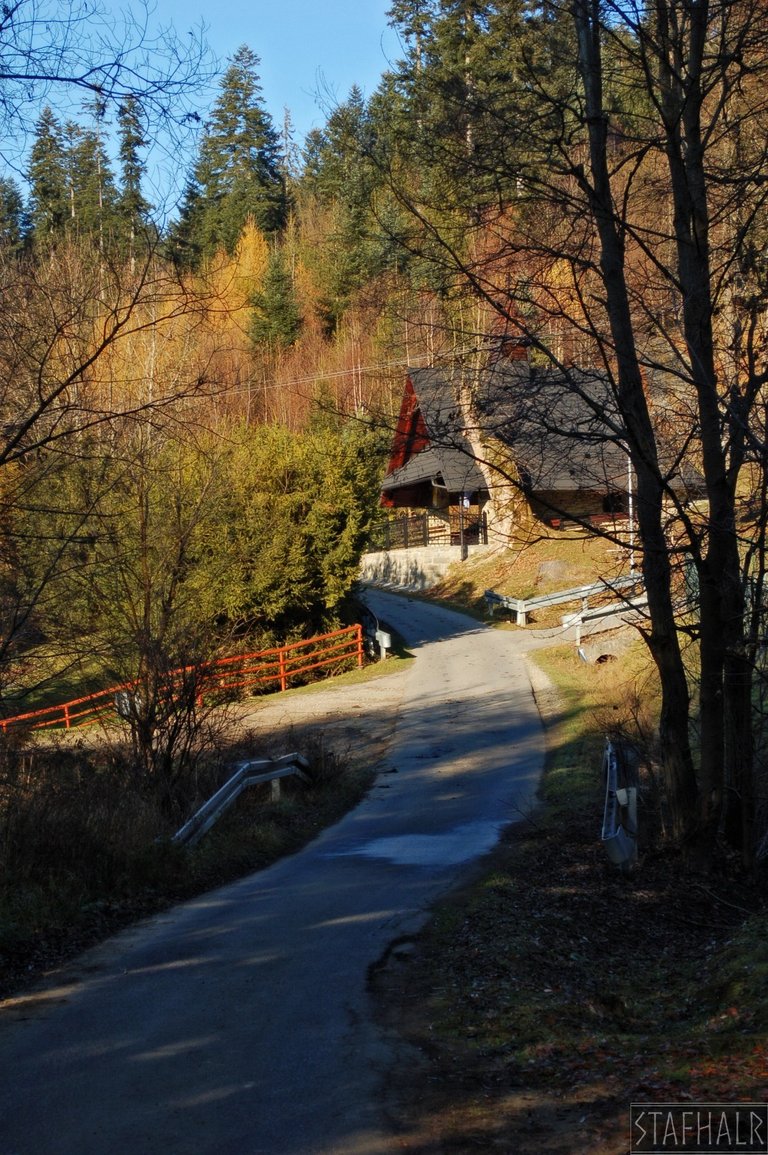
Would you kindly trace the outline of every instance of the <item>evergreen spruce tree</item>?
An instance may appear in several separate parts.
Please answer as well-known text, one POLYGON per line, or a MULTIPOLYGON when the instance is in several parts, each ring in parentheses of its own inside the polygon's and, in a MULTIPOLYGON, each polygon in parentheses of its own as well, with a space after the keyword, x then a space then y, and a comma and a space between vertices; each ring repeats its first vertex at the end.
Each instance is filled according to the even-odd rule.
MULTIPOLYGON (((387 100, 391 149, 407 163, 418 179, 421 194, 433 203, 472 212, 514 195, 515 189, 507 174, 515 165, 514 154, 530 152, 531 119, 527 111, 540 82, 542 70, 553 68, 546 47, 551 32, 562 23, 545 7, 526 0, 402 0, 391 7, 389 17, 403 40, 407 52, 392 76, 385 77, 390 93, 401 101, 387 100), (505 160, 503 182, 498 158, 501 154, 505 160)), ((558 54, 557 66, 562 68, 562 59, 558 54)), ((571 61, 576 51, 571 43, 571 61)))
POLYGON ((296 144, 294 124, 289 108, 285 108, 280 139, 280 167, 288 197, 291 200, 291 191, 301 175, 302 166, 301 161, 302 155, 300 147, 296 144))
POLYGON ((71 125, 68 129, 69 149, 66 157, 69 177, 69 228, 80 237, 92 237, 102 250, 113 235, 117 219, 116 211, 117 193, 113 175, 100 132, 71 125))
POLYGON ((120 192, 117 203, 120 237, 132 260, 135 253, 137 236, 145 234, 151 206, 142 193, 142 182, 147 168, 141 154, 147 145, 139 102, 134 98, 127 98, 118 109, 119 158, 120 166, 120 192))
POLYGON ((409 59, 409 67, 417 73, 421 68, 424 43, 435 14, 435 0, 394 0, 387 13, 390 25, 396 28, 407 51, 409 59))
POLYGON ((15 254, 20 253, 24 245, 27 228, 27 220, 22 196, 17 184, 11 178, 0 178, 0 245, 6 251, 15 254))
POLYGON ((308 136, 305 151, 305 189, 333 212, 333 224, 322 254, 317 255, 322 266, 323 301, 322 306, 328 331, 333 331, 356 290, 382 270, 382 251, 375 212, 375 194, 381 183, 380 175, 371 161, 370 121, 365 100, 359 87, 353 86, 347 100, 332 112, 322 133, 313 133, 308 136))
POLYGON ((30 221, 32 238, 36 244, 53 242, 67 233, 92 238, 103 248, 113 234, 116 222, 117 192, 98 117, 96 128, 83 128, 73 121, 62 126, 49 108, 45 108, 39 122, 36 139, 32 147, 27 175, 30 186, 30 221))
POLYGON ((293 280, 282 250, 276 248, 271 255, 264 279, 262 291, 253 297, 254 314, 251 329, 251 337, 256 344, 268 344, 272 349, 286 348, 295 343, 301 331, 302 319, 294 287, 293 280))
POLYGON ((204 132, 198 158, 172 242, 176 255, 181 257, 210 256, 219 248, 233 254, 246 220, 250 217, 266 235, 274 234, 284 227, 287 214, 287 201, 279 137, 263 104, 258 73, 259 58, 245 45, 236 52, 222 79, 220 93, 204 132))
POLYGON ((27 176, 30 188, 30 221, 32 237, 37 244, 49 243, 61 235, 69 214, 67 167, 63 131, 61 125, 50 108, 45 107, 37 124, 34 143, 31 150, 27 176))

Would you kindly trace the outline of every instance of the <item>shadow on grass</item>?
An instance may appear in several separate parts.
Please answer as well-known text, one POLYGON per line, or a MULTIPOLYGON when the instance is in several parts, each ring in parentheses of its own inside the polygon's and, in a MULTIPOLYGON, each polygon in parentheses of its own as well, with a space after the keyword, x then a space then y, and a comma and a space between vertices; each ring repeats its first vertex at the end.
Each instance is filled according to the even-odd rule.
POLYGON ((538 810, 506 832, 498 849, 486 860, 482 878, 439 904, 428 927, 404 949, 405 943, 370 980, 381 1023, 407 1050, 406 1060, 390 1073, 390 1115, 408 1150, 417 1155, 500 1150, 525 1155, 581 1152, 610 1155, 627 1149, 631 1101, 763 1101, 768 1091, 768 954, 764 886, 733 871, 715 877, 691 873, 675 849, 648 841, 652 814, 647 814, 639 871, 625 877, 610 864, 600 843, 603 791, 601 772, 602 732, 593 728, 592 707, 610 702, 612 674, 581 671, 572 663, 565 665, 564 694, 550 701, 546 719, 549 745, 538 810))
POLYGON ((371 786, 375 774, 343 750, 309 736, 299 737, 294 747, 309 760, 308 782, 284 779, 279 800, 272 797, 270 783, 248 789, 197 846, 185 850, 170 843, 171 834, 232 774, 237 763, 247 758, 270 758, 286 753, 266 735, 244 735, 226 742, 190 770, 187 801, 177 818, 170 818, 150 782, 138 780, 131 772, 128 753, 111 740, 100 743, 50 744, 17 750, 5 749, 0 772, 0 817, 3 829, 0 859, 0 997, 131 922, 271 864, 284 855, 295 852, 358 803, 371 786))

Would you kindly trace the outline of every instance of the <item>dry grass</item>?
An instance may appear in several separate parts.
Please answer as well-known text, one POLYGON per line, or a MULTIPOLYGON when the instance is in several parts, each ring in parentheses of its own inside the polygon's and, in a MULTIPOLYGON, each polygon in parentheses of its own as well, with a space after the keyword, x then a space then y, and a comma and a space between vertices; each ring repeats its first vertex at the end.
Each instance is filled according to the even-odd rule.
MULTIPOLYGON (((484 590, 491 590, 504 595, 523 599, 594 582, 601 578, 610 580, 628 572, 627 558, 607 541, 584 534, 575 533, 543 532, 540 538, 486 554, 473 556, 452 566, 442 581, 429 591, 429 595, 476 614, 485 615, 484 590)), ((545 615, 540 615, 537 624, 548 625, 558 621, 564 607, 554 607, 545 615)))
MULTIPOLYGON (((16 987, 130 922, 268 864, 297 849, 357 802, 370 785, 370 770, 309 740, 300 749, 310 761, 310 784, 286 783, 280 801, 272 801, 268 786, 249 791, 198 846, 185 852, 169 842, 177 824, 171 823, 159 797, 129 773, 128 759, 112 746, 46 746, 33 752, 5 750, 0 783, 0 995, 9 995, 16 987)), ((198 768, 188 798, 188 814, 228 778, 235 763, 244 757, 270 756, 242 735, 237 745, 210 751, 206 764, 198 768)))
POLYGON ((689 873, 681 859, 656 842, 652 791, 641 813, 641 864, 636 873, 625 877, 609 864, 599 840, 602 811, 601 754, 606 719, 634 726, 637 680, 649 678, 642 646, 627 649, 622 662, 601 669, 581 663, 570 648, 544 652, 540 657, 557 689, 537 698, 546 722, 548 754, 539 810, 510 830, 481 879, 441 905, 413 948, 372 978, 383 1022, 407 1042, 420 1067, 392 1080, 392 1112, 402 1130, 404 1147, 415 1155, 501 1151, 524 1155, 574 1154, 614 1155, 626 1148, 631 1101, 763 1100, 768 1092, 768 962, 764 888, 734 870, 715 877, 689 873))

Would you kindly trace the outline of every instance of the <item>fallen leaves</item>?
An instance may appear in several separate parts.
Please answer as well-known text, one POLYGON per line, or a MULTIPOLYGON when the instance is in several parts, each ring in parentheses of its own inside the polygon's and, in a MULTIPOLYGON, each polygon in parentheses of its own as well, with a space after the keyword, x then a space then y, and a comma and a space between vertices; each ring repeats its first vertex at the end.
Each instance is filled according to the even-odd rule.
MULTIPOLYGON (((719 884, 692 885, 681 860, 666 852, 646 859, 636 879, 620 876, 606 863, 587 816, 573 823, 565 840, 559 831, 529 835, 517 826, 496 854, 492 878, 457 897, 426 932, 403 974, 378 988, 389 1024, 397 1024, 412 1043, 424 1039, 423 1018, 429 1016, 429 1109, 448 1119, 440 1105, 452 1100, 451 1125, 427 1151, 507 1150, 534 1155, 568 1150, 576 1131, 583 1132, 577 1149, 615 1153, 618 1134, 625 1134, 631 1101, 741 1100, 764 1097, 768 1090, 768 1067, 764 1024, 745 997, 723 998, 722 956, 745 921, 744 910, 758 910, 763 895, 743 880, 723 878, 719 884), (542 1105, 531 1117, 499 1110, 511 1087, 539 1097, 542 1105), (473 1114, 472 1143, 465 1135, 458 1103, 473 1114)), ((399 1110, 412 1119, 411 1090, 400 1087, 399 1110)), ((740 976, 738 951, 731 965, 740 976)))

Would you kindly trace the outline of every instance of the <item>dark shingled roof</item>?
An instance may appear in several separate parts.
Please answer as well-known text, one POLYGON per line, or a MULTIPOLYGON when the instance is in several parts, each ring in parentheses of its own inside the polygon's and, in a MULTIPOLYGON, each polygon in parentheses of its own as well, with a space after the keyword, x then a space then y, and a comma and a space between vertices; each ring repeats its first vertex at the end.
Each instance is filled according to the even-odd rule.
MULTIPOLYGON (((598 370, 536 368, 520 360, 505 362, 462 378, 460 373, 437 369, 413 370, 409 373, 432 444, 387 476, 382 487, 386 492, 440 475, 450 492, 471 491, 490 487, 474 459, 465 431, 468 423, 474 424, 478 440, 495 439, 506 447, 528 492, 599 491, 626 491, 629 465, 620 418, 609 379, 598 370), (471 397, 472 414, 463 416, 458 394, 461 382, 471 397)), ((702 493, 702 477, 688 465, 672 468, 672 487, 694 495, 702 493)))
POLYGON ((430 447, 419 452, 385 478, 381 489, 385 492, 436 479, 452 493, 473 493, 487 488, 487 481, 472 454, 471 448, 462 430, 462 418, 457 389, 451 375, 444 370, 418 369, 409 373, 431 443, 430 447))
MULTIPOLYGON (((502 364, 481 375, 474 402, 478 431, 499 440, 508 448, 528 492, 548 492, 573 490, 624 491, 628 486, 629 460, 623 424, 609 377, 597 370, 536 368, 520 361, 502 364)), ((669 486, 679 494, 692 497, 701 496, 705 490, 702 475, 688 461, 679 461, 674 450, 661 444, 659 451, 660 468, 669 475, 669 486)))
POLYGON ((458 449, 436 447, 424 450, 414 456, 403 466, 395 470, 387 476, 382 484, 382 491, 386 492, 426 481, 434 481, 445 486, 450 493, 473 493, 487 488, 487 483, 476 461, 458 449))
POLYGON ((519 361, 490 370, 481 377, 475 399, 475 420, 483 434, 497 439, 508 448, 526 487, 533 491, 600 490, 624 490, 627 484, 628 456, 621 439, 622 429, 609 383, 603 375, 570 370, 567 376, 556 370, 537 370, 519 361))

